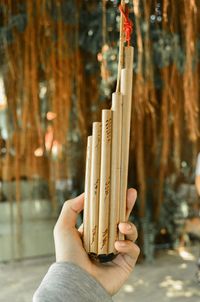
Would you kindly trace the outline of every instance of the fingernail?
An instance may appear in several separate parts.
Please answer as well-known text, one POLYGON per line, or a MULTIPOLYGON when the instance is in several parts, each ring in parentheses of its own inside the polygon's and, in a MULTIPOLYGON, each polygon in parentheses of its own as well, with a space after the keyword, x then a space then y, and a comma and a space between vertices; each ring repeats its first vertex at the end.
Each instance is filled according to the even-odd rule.
POLYGON ((118 241, 118 243, 121 247, 125 247, 126 245, 127 244, 123 241, 118 241))

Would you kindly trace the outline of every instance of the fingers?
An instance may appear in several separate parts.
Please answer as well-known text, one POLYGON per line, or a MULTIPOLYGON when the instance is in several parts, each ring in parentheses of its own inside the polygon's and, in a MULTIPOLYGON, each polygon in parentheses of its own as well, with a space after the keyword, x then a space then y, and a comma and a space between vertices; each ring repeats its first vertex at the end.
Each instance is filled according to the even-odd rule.
POLYGON ((78 214, 83 210, 84 204, 84 193, 71 200, 65 202, 57 222, 56 224, 57 226, 71 227, 75 227, 78 214))
MULTIPOLYGON (((136 262, 139 255, 140 251, 139 247, 134 243, 137 240, 138 236, 137 228, 136 227, 133 223, 129 222, 118 223, 120 224, 118 226, 120 233, 125 234, 126 240, 118 241, 115 242, 115 247, 118 252, 124 255, 125 261, 126 259, 127 270, 130 272, 133 268, 136 262)), ((127 221, 131 212, 137 196, 137 192, 133 189, 129 189, 131 190, 128 190, 127 199, 127 221)))
POLYGON ((79 232, 82 237, 83 234, 83 222, 78 229, 79 232))
POLYGON ((128 190, 127 193, 127 198, 126 213, 126 219, 127 221, 129 217, 135 203, 137 196, 137 191, 134 189, 132 188, 128 190))
POLYGON ((136 228, 134 224, 130 222, 126 222, 128 223, 120 223, 119 226, 119 231, 123 234, 124 234, 127 240, 134 241, 134 242, 136 241, 138 237, 138 233, 136 228))
POLYGON ((115 249, 120 253, 124 255, 126 262, 128 267, 127 268, 128 270, 132 270, 136 262, 139 255, 140 251, 139 247, 134 243, 128 240, 123 240, 125 241, 116 241, 115 244, 115 249))

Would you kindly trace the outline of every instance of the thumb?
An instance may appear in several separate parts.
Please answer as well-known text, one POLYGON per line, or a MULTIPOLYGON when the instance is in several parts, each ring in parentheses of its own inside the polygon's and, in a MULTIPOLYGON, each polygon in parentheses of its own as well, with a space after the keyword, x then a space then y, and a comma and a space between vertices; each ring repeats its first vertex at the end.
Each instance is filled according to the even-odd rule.
POLYGON ((128 220, 134 205, 136 201, 137 195, 137 191, 135 189, 131 188, 127 191, 127 198, 126 213, 126 220, 128 220))
POLYGON ((57 224, 58 225, 61 227, 75 227, 77 218, 79 213, 83 210, 84 204, 84 193, 75 198, 65 202, 63 206, 62 210, 58 219, 57 224))

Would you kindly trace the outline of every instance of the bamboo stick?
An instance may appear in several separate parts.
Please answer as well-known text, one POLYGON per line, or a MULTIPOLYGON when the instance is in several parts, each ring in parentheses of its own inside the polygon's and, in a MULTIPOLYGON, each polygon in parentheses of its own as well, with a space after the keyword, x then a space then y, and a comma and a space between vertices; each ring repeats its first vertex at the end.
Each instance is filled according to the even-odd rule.
MULTIPOLYGON (((120 29, 119 46, 119 51, 118 66, 117 83, 116 88, 116 92, 119 92, 120 90, 120 84, 121 70, 123 65, 124 53, 124 34, 123 30, 124 24, 124 19, 122 13, 120 13, 120 29)), ((121 5, 124 11, 125 5, 125 0, 121 0, 121 5)))
MULTIPOLYGON (((125 47, 125 68, 121 72, 121 92, 123 96, 122 115, 122 135, 121 166, 121 177, 120 200, 120 222, 126 221, 126 194, 127 188, 128 168, 129 154, 130 132, 131 115, 132 95, 132 85, 133 63, 133 47, 125 47)), ((120 240, 124 239, 124 237, 121 233, 119 237, 120 240)))
POLYGON ((109 246, 108 253, 115 253, 114 245, 116 239, 117 241, 117 228, 119 221, 119 214, 120 194, 121 160, 121 149, 122 115, 122 97, 121 93, 112 93, 112 141, 111 164, 111 178, 110 201, 110 213, 109 217, 110 221, 109 230, 109 246))
POLYGON ((98 254, 107 254, 108 250, 108 238, 109 218, 109 214, 110 192, 110 174, 111 152, 111 134, 112 114, 111 110, 102 110, 102 131, 101 154, 101 163, 100 186, 99 210, 99 223, 98 254))
POLYGON ((90 248, 89 234, 90 230, 90 193, 91 173, 91 166, 92 146, 92 136, 89 136, 87 142, 86 164, 85 181, 85 186, 84 205, 84 214, 83 221, 84 229, 83 233, 84 247, 89 254, 90 248))
POLYGON ((100 179, 100 174, 101 152, 101 123, 99 122, 95 122, 94 124, 93 122, 92 144, 91 170, 91 177, 90 198, 91 207, 90 210, 90 223, 91 221, 90 230, 90 253, 94 253, 97 254, 98 250, 98 228, 99 206, 99 201, 100 179))

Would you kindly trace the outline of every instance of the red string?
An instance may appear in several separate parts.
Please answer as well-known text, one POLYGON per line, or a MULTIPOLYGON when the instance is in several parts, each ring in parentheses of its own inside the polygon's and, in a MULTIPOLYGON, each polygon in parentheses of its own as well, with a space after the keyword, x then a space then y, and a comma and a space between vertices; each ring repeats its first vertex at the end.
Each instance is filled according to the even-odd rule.
POLYGON ((126 9, 124 12, 122 5, 121 6, 120 4, 119 9, 122 14, 124 18, 124 29, 123 29, 125 33, 126 43, 127 41, 128 46, 130 46, 131 34, 133 30, 133 24, 131 20, 129 18, 129 11, 127 6, 126 5, 126 9))

